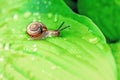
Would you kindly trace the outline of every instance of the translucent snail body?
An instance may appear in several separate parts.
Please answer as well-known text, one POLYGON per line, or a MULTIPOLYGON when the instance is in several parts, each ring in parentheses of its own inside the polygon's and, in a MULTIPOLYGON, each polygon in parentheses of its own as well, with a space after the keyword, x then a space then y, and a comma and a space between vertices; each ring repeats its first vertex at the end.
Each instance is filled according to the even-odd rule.
POLYGON ((67 28, 71 26, 66 26, 62 28, 62 26, 64 23, 64 22, 59 26, 57 30, 48 30, 45 25, 40 22, 31 22, 33 23, 29 24, 26 31, 29 36, 33 39, 42 39, 47 37, 56 36, 56 37, 60 35, 60 31, 65 30, 63 29, 67 28))

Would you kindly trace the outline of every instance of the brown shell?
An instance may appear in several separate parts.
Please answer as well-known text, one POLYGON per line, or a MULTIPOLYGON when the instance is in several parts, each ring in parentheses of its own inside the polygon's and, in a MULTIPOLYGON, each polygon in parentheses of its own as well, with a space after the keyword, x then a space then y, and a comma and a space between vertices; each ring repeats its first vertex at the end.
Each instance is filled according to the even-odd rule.
POLYGON ((46 29, 45 25, 41 24, 43 23, 37 22, 32 22, 32 23, 28 25, 27 30, 27 34, 32 37, 34 38, 39 37, 40 37, 43 32, 47 31, 47 27, 46 29))

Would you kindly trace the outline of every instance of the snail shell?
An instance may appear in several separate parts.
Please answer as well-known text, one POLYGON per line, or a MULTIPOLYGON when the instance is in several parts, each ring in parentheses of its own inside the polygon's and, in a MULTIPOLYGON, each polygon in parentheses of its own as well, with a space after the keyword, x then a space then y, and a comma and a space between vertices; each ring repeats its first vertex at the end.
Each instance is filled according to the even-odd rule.
POLYGON ((61 31, 71 26, 68 26, 62 27, 64 23, 64 22, 59 26, 57 30, 46 30, 48 29, 44 26, 46 25, 44 25, 40 22, 33 22, 29 25, 28 25, 27 29, 27 33, 30 37, 31 36, 32 39, 42 39, 48 37, 56 36, 56 37, 60 35, 60 31, 61 31))
POLYGON ((41 24, 43 23, 37 22, 32 22, 29 26, 28 24, 27 30, 27 34, 33 38, 36 38, 41 36, 43 32, 46 32, 47 31, 47 27, 46 29, 45 25, 41 24))

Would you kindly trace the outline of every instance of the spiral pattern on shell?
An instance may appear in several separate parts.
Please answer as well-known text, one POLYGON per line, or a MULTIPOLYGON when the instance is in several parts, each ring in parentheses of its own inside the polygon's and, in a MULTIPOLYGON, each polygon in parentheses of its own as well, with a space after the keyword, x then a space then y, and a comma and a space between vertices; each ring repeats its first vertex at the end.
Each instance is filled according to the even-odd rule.
POLYGON ((27 31, 28 35, 30 35, 32 37, 39 37, 43 32, 47 30, 47 29, 42 23, 38 22, 32 22, 29 26, 28 24, 27 31))

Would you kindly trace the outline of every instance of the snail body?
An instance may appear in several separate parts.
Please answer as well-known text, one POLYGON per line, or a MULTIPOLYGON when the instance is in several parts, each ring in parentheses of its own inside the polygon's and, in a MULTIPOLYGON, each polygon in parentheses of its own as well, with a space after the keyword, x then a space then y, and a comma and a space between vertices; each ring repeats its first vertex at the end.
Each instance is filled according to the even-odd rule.
POLYGON ((33 39, 42 39, 47 37, 56 36, 56 37, 60 35, 60 31, 66 28, 71 27, 69 26, 68 26, 61 28, 64 23, 64 22, 59 26, 57 30, 48 30, 45 25, 40 22, 31 22, 33 23, 29 24, 26 31, 29 36, 33 39))

